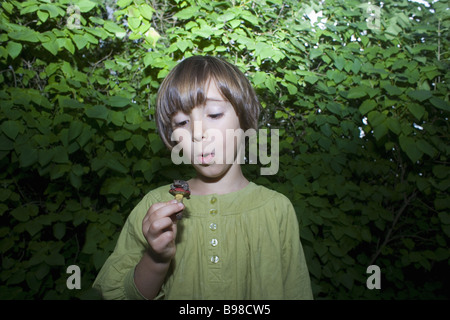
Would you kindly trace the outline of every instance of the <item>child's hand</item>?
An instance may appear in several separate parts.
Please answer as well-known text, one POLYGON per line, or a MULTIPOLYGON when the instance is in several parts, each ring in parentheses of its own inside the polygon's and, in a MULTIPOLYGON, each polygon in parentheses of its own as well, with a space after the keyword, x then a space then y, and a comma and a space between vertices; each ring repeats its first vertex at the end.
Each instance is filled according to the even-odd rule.
POLYGON ((175 244, 177 229, 175 214, 181 211, 184 207, 183 203, 179 203, 175 200, 161 203, 156 203, 151 206, 143 220, 142 227, 143 233, 147 241, 150 246, 149 251, 151 257, 155 262, 168 263, 174 257, 176 249, 175 244))

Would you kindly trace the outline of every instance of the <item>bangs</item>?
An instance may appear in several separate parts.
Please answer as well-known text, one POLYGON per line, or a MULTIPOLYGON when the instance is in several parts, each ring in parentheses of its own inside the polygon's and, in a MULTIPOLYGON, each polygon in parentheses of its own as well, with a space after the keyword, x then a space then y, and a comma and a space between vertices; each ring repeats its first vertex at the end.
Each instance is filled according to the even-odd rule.
POLYGON ((164 80, 159 88, 156 106, 156 117, 158 130, 164 143, 170 147, 175 144, 170 139, 172 132, 171 119, 178 112, 182 112, 189 115, 195 107, 202 106, 206 104, 209 85, 214 82, 222 97, 232 105, 240 121, 241 128, 245 130, 249 128, 256 128, 259 114, 259 103, 253 90, 249 82, 238 68, 223 60, 208 56, 193 56, 182 61, 173 69, 164 80))
POLYGON ((188 63, 182 68, 175 68, 171 74, 165 79, 163 84, 160 89, 161 94, 159 97, 159 109, 160 115, 165 125, 170 125, 173 115, 180 111, 189 115, 194 107, 204 105, 206 102, 209 82, 212 80, 210 69, 206 67, 206 64, 199 61, 192 61, 192 63, 188 63))

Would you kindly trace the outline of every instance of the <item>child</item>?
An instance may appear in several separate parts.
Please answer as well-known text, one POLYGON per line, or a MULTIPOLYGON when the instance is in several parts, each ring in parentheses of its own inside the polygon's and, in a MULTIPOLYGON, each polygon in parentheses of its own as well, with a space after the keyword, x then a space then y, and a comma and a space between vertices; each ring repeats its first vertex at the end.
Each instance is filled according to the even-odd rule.
POLYGON ((105 299, 312 299, 310 280, 299 236, 298 222, 291 202, 281 194, 250 182, 245 178, 237 161, 225 161, 225 154, 233 153, 236 160, 237 148, 230 148, 228 143, 223 143, 224 150, 207 149, 211 144, 210 133, 212 129, 226 136, 226 130, 256 129, 260 105, 253 89, 243 74, 234 66, 220 59, 207 56, 194 56, 179 63, 169 74, 163 82, 158 93, 157 104, 157 125, 163 141, 170 149, 179 144, 196 171, 196 176, 188 181, 191 195, 184 203, 178 203, 169 192, 169 184, 150 191, 133 210, 128 218, 120 235, 115 249, 102 268, 94 284, 105 299), (178 129, 190 134, 172 142, 172 134, 178 129), (183 219, 178 221, 174 216, 183 210, 183 219))

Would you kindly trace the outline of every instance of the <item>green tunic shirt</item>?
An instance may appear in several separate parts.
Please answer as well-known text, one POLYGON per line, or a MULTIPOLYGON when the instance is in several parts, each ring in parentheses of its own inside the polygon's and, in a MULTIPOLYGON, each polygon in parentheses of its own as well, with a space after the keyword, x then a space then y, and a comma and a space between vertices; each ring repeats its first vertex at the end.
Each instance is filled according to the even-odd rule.
MULTIPOLYGON (((227 194, 193 195, 184 201, 185 207, 183 217, 177 224, 176 254, 157 298, 170 299, 232 299, 236 300, 253 299, 312 299, 310 280, 302 246, 300 242, 298 222, 291 202, 282 194, 250 182, 244 189, 227 194)), ((144 299, 134 284, 134 269, 148 246, 147 242, 142 232, 142 221, 152 203, 170 201, 174 197, 169 194, 169 184, 149 192, 132 211, 123 228, 114 251, 104 264, 93 286, 100 291, 104 299, 144 299)))

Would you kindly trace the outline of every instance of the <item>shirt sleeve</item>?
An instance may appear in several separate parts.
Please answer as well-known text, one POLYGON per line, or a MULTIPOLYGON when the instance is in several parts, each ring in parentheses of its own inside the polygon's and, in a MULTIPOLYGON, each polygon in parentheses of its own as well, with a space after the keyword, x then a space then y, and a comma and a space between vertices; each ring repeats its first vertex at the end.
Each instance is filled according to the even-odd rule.
POLYGON ((284 234, 281 238, 283 242, 282 245, 282 265, 284 276, 284 294, 286 300, 293 299, 312 300, 313 298, 309 273, 302 245, 300 240, 298 220, 291 202, 286 197, 282 205, 284 214, 281 223, 281 230, 285 230, 284 234))
POLYGON ((113 252, 106 261, 93 284, 93 288, 100 292, 104 299, 112 299, 141 300, 146 298, 138 291, 134 281, 134 270, 141 258, 148 245, 146 240, 142 232, 142 221, 148 209, 154 201, 150 195, 146 195, 133 210, 126 221, 120 234, 115 248, 113 252))

